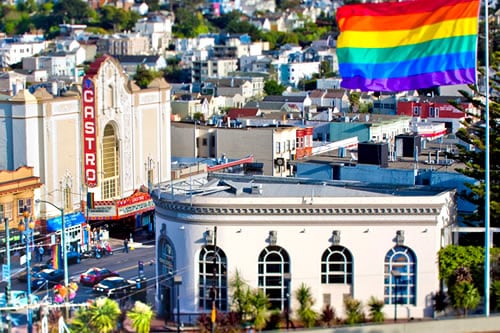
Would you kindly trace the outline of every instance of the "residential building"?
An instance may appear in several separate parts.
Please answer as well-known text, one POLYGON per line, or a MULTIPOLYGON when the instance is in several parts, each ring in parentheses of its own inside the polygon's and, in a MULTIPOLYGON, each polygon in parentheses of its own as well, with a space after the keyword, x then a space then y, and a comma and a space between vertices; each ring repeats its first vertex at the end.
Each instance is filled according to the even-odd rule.
POLYGON ((192 83, 200 84, 204 82, 207 78, 221 78, 230 76, 230 73, 237 70, 237 64, 238 60, 234 58, 228 58, 226 59, 210 59, 193 61, 192 74, 192 83))
POLYGON ((23 70, 31 71, 36 70, 45 70, 47 73, 47 80, 58 80, 68 82, 79 82, 81 64, 85 61, 85 50, 81 48, 77 48, 76 50, 65 52, 65 51, 44 55, 24 58, 22 62, 23 70))
POLYGON ((432 97, 422 96, 415 100, 399 100, 397 103, 397 114, 415 117, 432 122, 445 123, 447 129, 449 133, 455 133, 458 129, 462 127, 462 121, 469 115, 474 114, 479 115, 477 108, 463 97, 453 96, 438 96, 432 97), (461 106, 462 110, 461 110, 449 103, 451 99, 461 106))
POLYGON ((24 209, 26 208, 30 216, 35 219, 35 232, 40 232, 40 223, 35 214, 35 190, 39 189, 42 185, 39 177, 34 176, 32 167, 23 166, 15 170, 0 170, 0 230, 5 231, 5 221, 7 221, 11 235, 11 237, 16 234, 20 222, 24 222, 24 209))
POLYGON ((263 174, 274 176, 287 176, 291 174, 288 163, 295 158, 296 142, 296 127, 290 126, 277 126, 243 127, 239 128, 229 127, 213 127, 200 124, 187 124, 172 122, 172 141, 172 156, 184 157, 218 158, 223 154, 232 159, 240 159, 252 155, 257 163, 263 163, 263 174))
POLYGON ((13 96, 17 94, 22 90, 26 88, 26 83, 27 79, 26 78, 27 76, 22 74, 10 71, 11 72, 4 72, 0 73, 0 93, 9 96, 13 96))
POLYGON ((121 33, 123 34, 118 34, 102 36, 96 43, 97 47, 97 53, 102 54, 108 54, 116 56, 131 55, 137 55, 152 54, 152 51, 149 38, 138 33, 127 33, 129 34, 121 33))
POLYGON ((232 78, 208 79, 204 81, 205 90, 207 86, 212 87, 214 96, 221 96, 232 97, 239 94, 242 98, 241 105, 242 105, 252 98, 255 98, 255 96, 260 96, 264 93, 261 90, 259 94, 256 94, 254 90, 254 86, 251 81, 243 78, 238 78, 230 77, 232 78))
POLYGON ((46 42, 42 40, 37 40, 23 41, 23 39, 17 38, 5 38, 0 41, 0 67, 6 67, 18 63, 22 62, 22 59, 26 57, 33 56, 40 53, 45 50, 46 46, 46 42))
POLYGON ((239 10, 243 13, 249 16, 253 16, 255 11, 264 12, 269 12, 273 13, 276 12, 276 2, 273 0, 249 0, 245 1, 239 1, 239 5, 235 4, 235 9, 239 10))
POLYGON ((294 88, 302 88, 298 85, 302 80, 311 79, 315 73, 316 74, 320 72, 320 62, 315 61, 313 62, 302 62, 280 63, 275 64, 274 66, 277 73, 278 81, 281 85, 290 86, 294 88))
POLYGON ((133 76, 137 72, 137 68, 142 66, 147 69, 157 71, 164 70, 167 66, 167 62, 164 56, 158 55, 149 55, 151 56, 143 55, 120 55, 115 57, 120 63, 126 72, 129 76, 133 76))
POLYGON ((150 47, 149 49, 160 54, 164 54, 164 51, 167 49, 172 38, 172 26, 175 20, 174 14, 170 12, 166 14, 160 13, 151 13, 147 15, 147 17, 139 19, 135 24, 134 31, 149 38, 150 43, 150 47))

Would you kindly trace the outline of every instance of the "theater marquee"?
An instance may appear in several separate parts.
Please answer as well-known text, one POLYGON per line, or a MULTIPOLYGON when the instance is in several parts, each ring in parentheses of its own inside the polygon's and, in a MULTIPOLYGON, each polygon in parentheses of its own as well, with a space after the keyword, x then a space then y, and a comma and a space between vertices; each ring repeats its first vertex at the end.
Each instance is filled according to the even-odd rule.
POLYGON ((94 208, 89 208, 87 211, 87 220, 118 220, 124 218, 141 214, 145 212, 154 210, 155 206, 153 201, 148 193, 137 191, 135 191, 132 195, 124 199, 100 201, 95 201, 94 208))

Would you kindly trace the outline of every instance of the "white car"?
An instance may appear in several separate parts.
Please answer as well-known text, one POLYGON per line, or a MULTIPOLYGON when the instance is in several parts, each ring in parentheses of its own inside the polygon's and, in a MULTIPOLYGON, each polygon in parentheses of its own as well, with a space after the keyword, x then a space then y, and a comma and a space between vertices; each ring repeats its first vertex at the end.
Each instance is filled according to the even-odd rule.
MULTIPOLYGON (((10 297, 9 302, 7 305, 6 297, 5 293, 0 293, 0 307, 17 307, 22 308, 27 306, 28 304, 27 292, 26 291, 18 290, 12 290, 10 293, 10 297)), ((39 303, 39 297, 36 295, 31 294, 31 298, 32 304, 36 304, 39 303)))

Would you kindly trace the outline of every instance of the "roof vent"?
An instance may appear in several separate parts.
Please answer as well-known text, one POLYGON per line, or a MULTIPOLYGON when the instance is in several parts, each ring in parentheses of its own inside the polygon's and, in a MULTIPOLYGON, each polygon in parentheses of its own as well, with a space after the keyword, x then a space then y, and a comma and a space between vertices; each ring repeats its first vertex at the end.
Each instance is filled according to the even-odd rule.
POLYGON ((262 184, 252 184, 251 189, 251 193, 254 194, 262 194, 262 184))

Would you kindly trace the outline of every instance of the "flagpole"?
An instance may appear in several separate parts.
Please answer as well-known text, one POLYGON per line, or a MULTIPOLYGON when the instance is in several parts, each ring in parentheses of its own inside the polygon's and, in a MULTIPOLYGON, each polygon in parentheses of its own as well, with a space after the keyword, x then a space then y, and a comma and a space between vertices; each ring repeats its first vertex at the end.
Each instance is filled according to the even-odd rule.
POLYGON ((490 243, 491 239, 490 230, 490 170, 489 157, 490 147, 489 124, 489 24, 488 1, 484 0, 485 8, 485 230, 485 251, 484 274, 484 296, 485 316, 489 318, 490 312, 489 302, 490 280, 490 243))

